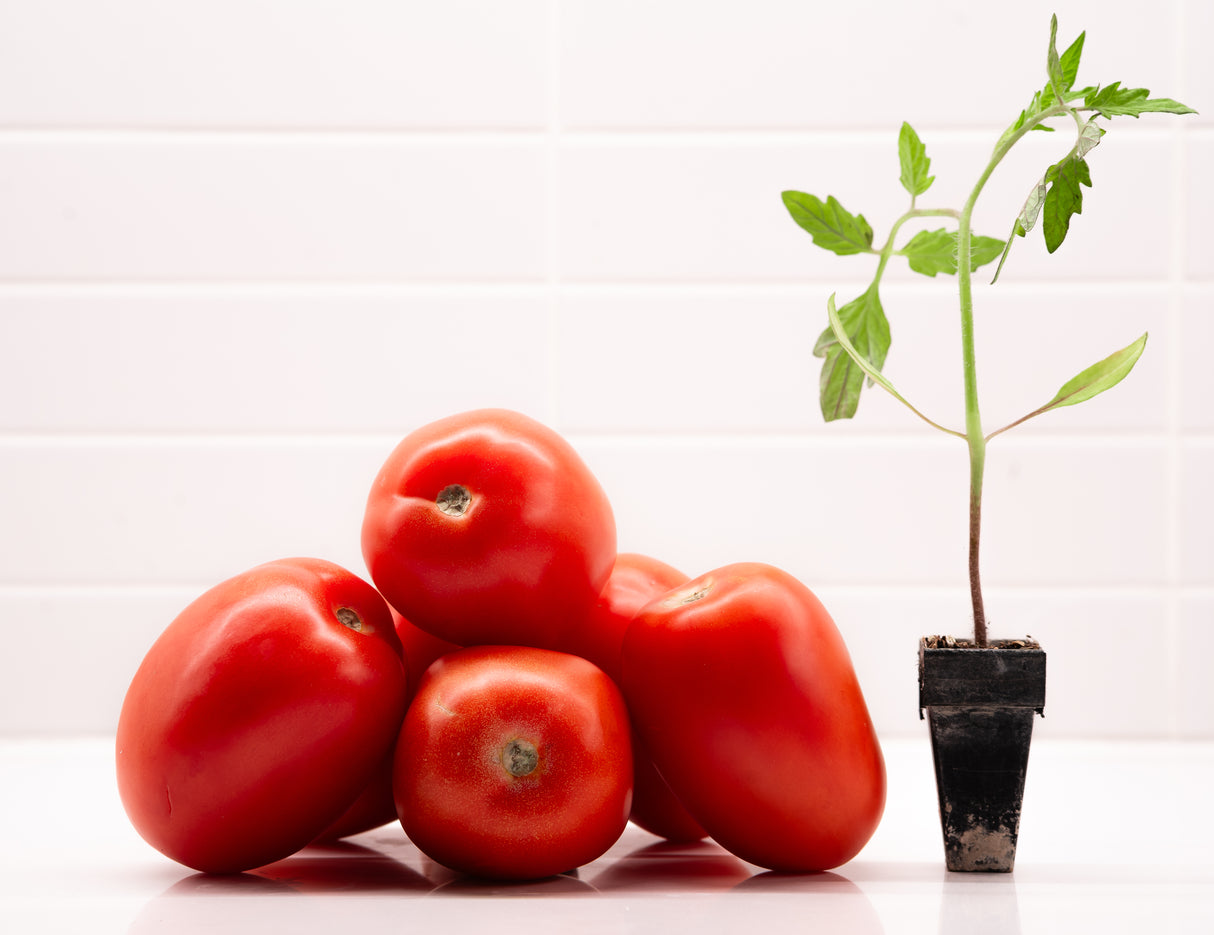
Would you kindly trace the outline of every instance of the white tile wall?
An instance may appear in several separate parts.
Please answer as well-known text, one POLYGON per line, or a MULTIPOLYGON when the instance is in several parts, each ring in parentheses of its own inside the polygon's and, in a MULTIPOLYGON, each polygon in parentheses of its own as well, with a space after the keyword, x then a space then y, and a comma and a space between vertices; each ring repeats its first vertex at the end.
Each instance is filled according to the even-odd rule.
MULTIPOLYGON (((1086 405, 1049 414, 990 445, 983 563, 994 630, 1040 637, 1052 656, 1045 732, 1074 737, 1214 737, 1214 682, 1204 661, 1214 606, 1214 419, 1212 415, 1214 78, 1205 49, 1212 8, 1202 0, 1161 0, 1145 20, 1136 0, 812 4, 797 0, 543 0, 446 2, 223 0, 192 16, 152 0, 26 0, 0 5, 0 624, 7 648, 0 686, 0 734, 110 732, 128 679, 153 636, 201 589, 254 563, 289 554, 316 554, 363 571, 357 536, 367 484, 398 437, 434 417, 486 404, 520 409, 564 431, 599 475, 615 504, 622 548, 653 553, 692 574, 736 560, 765 560, 792 570, 823 595, 847 640, 881 732, 916 734, 915 640, 926 632, 965 632, 965 457, 960 441, 935 435, 887 396, 869 390, 854 423, 821 423, 813 349, 830 292, 851 299, 873 271, 870 258, 827 256, 790 222, 779 200, 787 187, 835 195, 884 233, 904 207, 895 148, 900 121, 911 120, 927 144, 938 182, 920 204, 959 204, 999 132, 1042 83, 1049 14, 1058 9, 1062 42, 1088 29, 1082 81, 1121 81, 1184 100, 1203 114, 1118 123, 1090 158, 1094 183, 1059 255, 1047 256, 1036 235, 1017 243, 1000 285, 975 287, 984 421, 992 429, 1040 405, 1078 371, 1149 330, 1148 353, 1124 385, 1086 405)), ((960 425, 954 283, 917 277, 894 264, 882 293, 894 334, 887 375, 932 417, 960 425)), ((991 180, 975 220, 980 232, 1002 237, 1036 177, 1067 145, 1062 135, 1036 134, 991 180)))

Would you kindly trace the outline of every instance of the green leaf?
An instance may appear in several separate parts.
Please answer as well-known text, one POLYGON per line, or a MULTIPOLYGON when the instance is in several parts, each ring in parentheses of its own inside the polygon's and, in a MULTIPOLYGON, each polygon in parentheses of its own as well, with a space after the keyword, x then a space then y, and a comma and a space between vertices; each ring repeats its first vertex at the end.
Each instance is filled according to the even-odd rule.
POLYGON ((1139 339, 1088 368, 1062 386, 1052 400, 1038 411, 1042 412, 1087 401, 1114 386, 1128 375, 1144 351, 1148 336, 1145 332, 1139 339))
MULTIPOLYGON (((931 277, 941 273, 953 275, 957 272, 957 233, 942 228, 934 231, 922 231, 916 234, 898 253, 907 257, 908 263, 912 270, 931 277)), ((971 272, 1000 256, 1004 248, 1004 241, 995 238, 976 236, 971 238, 971 272)))
MULTIPOLYGON (((1040 115, 1060 101, 1065 104, 1084 96, 1094 89, 1088 88, 1076 91, 1074 87, 1085 40, 1085 33, 1081 33, 1060 56, 1056 51, 1056 16, 1051 23, 1050 49, 1047 55, 1047 73, 1050 79, 1042 90, 1034 95, 1028 107, 1020 113, 1019 117, 1004 134, 1004 139, 1013 134, 1030 120, 1040 115)), ((1053 132, 1055 128, 1043 123, 1034 127, 1033 130, 1053 132)))
POLYGON ((1006 240, 995 272, 991 281, 992 285, 997 282, 1006 261, 1009 255, 1014 240, 1018 237, 1025 237, 1027 233, 1019 217, 1013 224, 1012 232, 1006 240))
POLYGON ((899 136, 899 153, 901 172, 900 181, 904 188, 914 197, 922 194, 928 190, 936 177, 928 175, 931 161, 926 155, 924 145, 909 123, 903 122, 899 136))
POLYGON ((1054 166, 1047 175, 1050 186, 1043 205, 1042 214, 1043 231, 1048 252, 1054 253, 1063 241, 1068 231, 1071 217, 1082 212, 1082 186, 1092 187, 1090 171, 1085 160, 1072 154, 1054 166))
POLYGON ((1030 192, 1017 219, 1018 228, 1017 232, 1019 236, 1025 236, 1036 224, 1048 193, 1049 188, 1050 174, 1055 166, 1051 166, 1030 192))
POLYGON ((936 422, 925 415, 900 394, 878 368, 873 365, 865 356, 858 351, 848 336, 846 328, 835 305, 835 297, 833 293, 828 299, 828 317, 830 324, 830 332, 838 346, 846 353, 851 363, 869 377, 870 385, 875 384, 879 385, 926 423, 943 432, 965 439, 965 433, 950 429, 936 422))
POLYGON ((1052 253, 1060 246, 1068 231, 1071 216, 1082 211, 1082 195, 1080 185, 1091 187, 1090 172, 1084 158, 1100 141, 1106 131, 1096 125, 1094 116, 1081 128, 1075 145, 1067 157, 1050 167, 1029 193, 1013 226, 1012 234, 1007 239, 993 282, 997 280, 1009 253, 1014 237, 1024 237, 1036 224, 1043 211, 1046 219, 1043 227, 1048 251, 1052 253))
POLYGON ((839 255, 848 255, 872 251, 873 231, 863 215, 853 215, 845 210, 834 196, 829 196, 825 203, 813 195, 792 191, 784 191, 782 195, 783 202, 795 222, 812 236, 814 243, 839 255))
POLYGON ((910 268, 916 272, 932 277, 941 272, 952 276, 957 270, 957 234, 942 228, 932 231, 920 231, 898 252, 907 258, 910 268))
POLYGON ((1072 155, 1082 159, 1100 142, 1106 131, 1096 124, 1096 117, 1092 117, 1083 126, 1080 131, 1072 155))
POLYGON ((1066 91, 1065 78, 1059 54, 1056 48, 1056 41, 1058 24, 1056 14, 1051 18, 1051 25, 1049 47, 1047 55, 1047 71, 1049 78, 1049 85, 1056 100, 1061 102, 1066 91))
POLYGON ((890 345, 889 325, 880 302, 878 291, 875 284, 859 297, 838 310, 839 332, 847 337, 848 345, 841 344, 833 326, 827 328, 818 339, 813 352, 815 356, 824 358, 820 379, 820 405, 823 417, 826 422, 855 416, 866 373, 855 361, 860 356, 877 372, 881 370, 890 345))
POLYGON ((1148 336, 1145 332, 1138 340, 1088 368, 1062 386, 1052 399, 1043 406, 987 435, 987 441, 1039 415, 1055 409, 1084 402, 1113 387, 1127 376, 1143 353, 1148 336))
POLYGON ((971 236, 971 272, 1001 256, 1005 246, 1004 240, 983 236, 971 236))
POLYGON ((1084 108, 1095 110, 1102 116, 1109 118, 1116 116, 1132 116, 1138 118, 1142 113, 1155 112, 1178 114, 1197 113, 1194 110, 1174 100, 1166 98, 1149 98, 1149 90, 1121 88, 1119 82, 1115 82, 1102 88, 1091 88, 1084 97, 1084 108))
POLYGON ((1060 56, 1060 69, 1062 76, 1062 85, 1065 93, 1071 91, 1077 78, 1078 69, 1085 40, 1086 33, 1082 32, 1060 56))

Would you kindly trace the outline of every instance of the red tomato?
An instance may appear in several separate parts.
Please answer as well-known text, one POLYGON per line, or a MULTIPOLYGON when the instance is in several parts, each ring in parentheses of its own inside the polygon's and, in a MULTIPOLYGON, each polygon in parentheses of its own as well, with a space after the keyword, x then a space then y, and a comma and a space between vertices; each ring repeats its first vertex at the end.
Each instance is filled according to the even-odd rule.
POLYGON ((404 721, 396 748, 393 777, 398 812, 406 835, 421 851, 440 864, 462 873, 494 879, 537 879, 568 871, 600 857, 619 837, 627 823, 631 797, 632 759, 627 711, 618 688, 600 669, 580 657, 536 648, 482 646, 446 654, 428 669, 404 721))
POLYGON ((438 638, 414 625, 394 609, 390 609, 397 635, 400 640, 409 684, 411 688, 410 701, 420 684, 422 677, 431 664, 441 657, 462 647, 438 638))
POLYGON ((809 589, 784 571, 763 564, 737 564, 706 574, 650 603, 630 625, 623 646, 623 686, 634 721, 655 764, 681 802, 717 843, 745 861, 774 870, 800 872, 826 870, 852 859, 875 832, 885 805, 885 772, 881 750, 844 642, 826 610, 809 589))
MULTIPOLYGON (((571 631, 561 649, 584 657, 603 669, 619 685, 621 676, 621 650, 626 630, 636 614, 654 598, 688 581, 688 576, 655 558, 634 553, 620 553, 588 625, 571 631)), ((633 741, 634 763, 634 793, 630 818, 634 823, 653 834, 675 841, 694 841, 704 838, 707 834, 679 802, 655 768, 634 729, 633 741)))
MULTIPOLYGON (((392 764, 393 754, 390 750, 373 776, 367 788, 339 819, 317 837, 319 842, 334 841, 397 821, 397 817, 392 788, 392 764)), ((397 612, 391 609, 394 626, 401 643, 411 700, 413 691, 420 683, 421 677, 430 664, 443 655, 460 648, 437 638, 414 626, 397 612)))
POLYGON ((384 463, 369 494, 362 530, 362 549, 372 580, 392 606, 417 626, 449 642, 464 646, 504 643, 553 648, 567 628, 581 626, 611 572, 616 546, 614 515, 603 489, 574 449, 556 432, 521 414, 504 410, 479 410, 449 417, 422 427, 404 438, 384 463))
POLYGON ((215 586, 185 608, 154 643, 133 678, 122 707, 116 737, 117 779, 122 802, 136 830, 162 853, 196 870, 219 873, 244 871, 287 857, 314 839, 364 788, 396 737, 405 709, 406 678, 388 606, 369 584, 337 565, 317 559, 297 558, 263 564, 215 586))

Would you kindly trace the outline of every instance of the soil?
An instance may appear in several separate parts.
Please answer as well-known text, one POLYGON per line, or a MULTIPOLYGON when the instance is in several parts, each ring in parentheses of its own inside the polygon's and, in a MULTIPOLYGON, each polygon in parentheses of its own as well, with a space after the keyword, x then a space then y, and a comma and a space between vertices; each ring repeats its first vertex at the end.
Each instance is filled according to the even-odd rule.
MULTIPOLYGON (((924 637, 924 645, 930 649, 974 649, 979 648, 972 639, 957 638, 952 636, 936 635, 924 637)), ((987 649, 1024 649, 1037 650, 1041 648, 1039 643, 1030 637, 1020 639, 990 640, 987 649)))

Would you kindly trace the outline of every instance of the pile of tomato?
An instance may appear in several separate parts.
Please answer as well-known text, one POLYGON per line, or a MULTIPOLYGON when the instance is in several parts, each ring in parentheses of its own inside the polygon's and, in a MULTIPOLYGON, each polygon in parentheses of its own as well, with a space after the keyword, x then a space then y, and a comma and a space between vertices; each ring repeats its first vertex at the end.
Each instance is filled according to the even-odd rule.
POLYGON ((149 649, 126 694, 116 736, 117 778, 124 806, 136 830, 161 853, 200 872, 233 873, 264 866, 318 841, 337 839, 396 821, 421 852, 454 871, 494 879, 535 879, 571 870, 603 855, 631 822, 675 842, 710 838, 746 862, 779 871, 814 872, 845 864, 868 842, 884 810, 885 774, 880 747, 844 642, 825 608, 804 584, 776 567, 755 563, 729 565, 692 579, 654 557, 617 553, 615 520, 606 493, 574 448, 555 431, 517 412, 480 409, 434 422, 407 435, 387 459, 371 487, 362 527, 362 549, 371 583, 325 559, 295 558, 269 562, 216 585, 184 609, 149 649))

